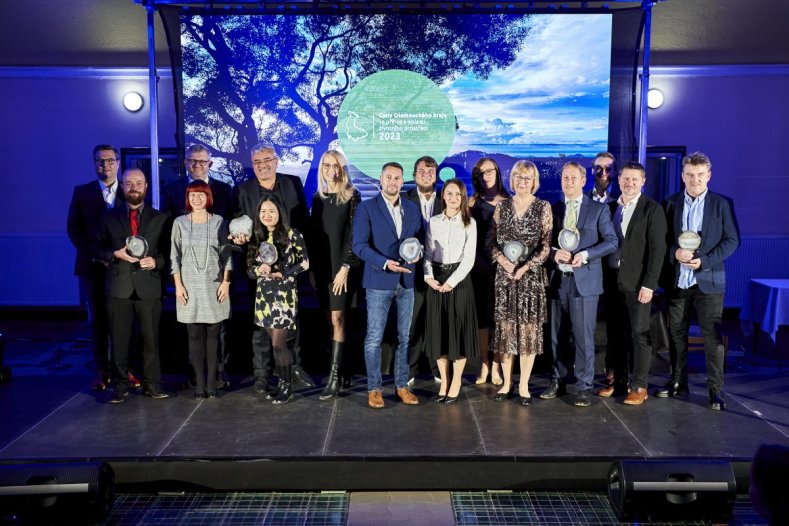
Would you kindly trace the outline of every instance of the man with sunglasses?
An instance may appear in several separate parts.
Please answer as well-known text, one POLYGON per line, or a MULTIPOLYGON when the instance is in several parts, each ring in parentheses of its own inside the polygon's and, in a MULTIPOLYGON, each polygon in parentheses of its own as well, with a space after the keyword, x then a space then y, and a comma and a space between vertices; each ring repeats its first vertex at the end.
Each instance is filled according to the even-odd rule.
POLYGON ((587 195, 594 201, 606 204, 617 200, 618 195, 612 195, 612 192, 616 192, 616 185, 614 180, 616 173, 617 165, 616 158, 609 152, 601 152, 596 155, 593 161, 591 170, 594 178, 594 185, 587 195))
POLYGON ((103 390, 109 385, 110 379, 109 344, 109 330, 106 312, 105 280, 106 276, 106 265, 93 260, 93 250, 98 238, 98 229, 103 211, 124 204, 124 194, 117 177, 119 165, 119 150, 109 144, 100 144, 93 149, 93 161, 97 179, 88 183, 76 186, 68 211, 67 230, 69 238, 76 249, 75 274, 79 277, 80 291, 89 313, 92 330, 92 339, 94 358, 97 375, 91 386, 91 390, 103 390))

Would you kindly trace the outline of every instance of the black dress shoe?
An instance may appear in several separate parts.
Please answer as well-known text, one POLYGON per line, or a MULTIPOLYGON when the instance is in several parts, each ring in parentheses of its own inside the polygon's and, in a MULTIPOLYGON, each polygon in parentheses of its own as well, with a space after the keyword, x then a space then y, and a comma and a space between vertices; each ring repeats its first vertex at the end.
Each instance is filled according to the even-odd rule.
POLYGON ((151 388, 145 389, 145 395, 154 399, 165 399, 170 397, 170 395, 162 391, 157 388, 151 388))
POLYGON ((207 391, 206 397, 209 399, 214 399, 218 397, 217 392, 215 392, 209 391, 208 393, 207 391))
POLYGON ((538 396, 542 399, 553 399, 559 396, 563 396, 566 392, 566 388, 564 383, 556 381, 552 381, 549 387, 538 396))
POLYGON ((722 411, 725 409, 725 403, 719 391, 715 390, 709 390, 709 407, 711 410, 722 411))
POLYGON ((443 403, 446 401, 447 397, 447 395, 442 395, 438 394, 434 400, 434 402, 438 404, 443 403))
POLYGON ((505 393, 497 392, 493 399, 495 401, 505 401, 509 399, 511 394, 509 391, 505 393))
POLYGON ((653 395, 657 398, 687 398, 689 395, 689 390, 687 384, 672 380, 666 383, 663 388, 656 389, 653 395))
POLYGON ((589 391, 585 390, 582 390, 577 393, 573 402, 573 405, 577 407, 587 407, 591 405, 591 401, 589 391))
POLYGON ((124 402, 128 399, 129 395, 128 391, 115 391, 109 399, 109 403, 114 404, 120 404, 124 402))
POLYGON ((532 401, 532 397, 528 396, 530 397, 520 397, 520 402, 522 406, 529 406, 532 401))
POLYGON ((204 399, 205 398, 205 394, 201 392, 195 392, 193 396, 193 400, 199 401, 204 399))
POLYGON ((273 392, 276 393, 276 389, 272 388, 266 376, 259 376, 255 378, 254 391, 259 394, 268 394, 273 392))

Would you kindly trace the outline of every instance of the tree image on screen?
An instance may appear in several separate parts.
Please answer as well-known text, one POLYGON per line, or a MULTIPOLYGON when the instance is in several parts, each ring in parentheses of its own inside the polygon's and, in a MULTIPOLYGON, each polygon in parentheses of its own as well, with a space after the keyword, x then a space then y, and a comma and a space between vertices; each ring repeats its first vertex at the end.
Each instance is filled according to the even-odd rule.
MULTIPOLYGON (((368 76, 387 70, 406 70, 423 76, 438 85, 464 75, 484 80, 496 69, 505 68, 514 61, 530 31, 529 15, 414 15, 372 14, 337 16, 190 16, 181 18, 181 36, 183 59, 185 134, 191 140, 205 143, 212 151, 218 173, 237 182, 245 179, 244 166, 249 165, 249 148, 261 141, 273 143, 282 162, 300 165, 309 164, 308 190, 322 152, 338 144, 338 114, 344 98, 352 88, 368 76)), ((368 130, 361 128, 346 133, 350 140, 361 138, 368 130)), ((365 173, 366 177, 377 177, 377 173, 365 173)))

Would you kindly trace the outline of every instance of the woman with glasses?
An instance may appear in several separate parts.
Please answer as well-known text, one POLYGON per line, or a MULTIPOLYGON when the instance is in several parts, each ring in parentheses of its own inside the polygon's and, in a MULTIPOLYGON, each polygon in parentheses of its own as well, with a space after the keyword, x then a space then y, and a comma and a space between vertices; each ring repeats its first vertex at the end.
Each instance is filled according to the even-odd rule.
POLYGON ((297 295, 296 275, 309 269, 307 250, 302 234, 289 226, 285 210, 279 198, 270 194, 263 196, 259 202, 247 254, 247 267, 249 277, 257 282, 255 296, 254 323, 265 330, 271 339, 277 375, 279 379, 277 393, 266 396, 275 404, 286 404, 294 398, 291 388, 294 357, 286 343, 288 331, 296 329, 297 295), (276 254, 274 262, 265 256, 276 254))
POLYGON ((213 205, 212 191, 206 181, 196 180, 188 184, 186 191, 186 214, 175 218, 171 234, 171 265, 176 291, 176 312, 178 321, 186 324, 190 361, 195 373, 195 385, 194 398, 198 400, 217 397, 217 383, 219 332, 222 321, 230 317, 231 310, 229 293, 232 262, 229 252, 221 250, 228 237, 228 226, 222 217, 209 212, 213 205))
POLYGON ((488 234, 487 243, 492 261, 497 264, 494 287, 494 329, 492 341, 493 351, 501 358, 504 381, 494 400, 503 401, 509 397, 512 386, 512 361, 514 356, 519 356, 520 370, 519 392, 521 404, 525 406, 530 404, 531 400, 528 383, 535 357, 543 351, 543 332, 542 325, 547 316, 546 295, 547 276, 543 265, 550 252, 550 240, 552 225, 552 215, 550 205, 534 195, 539 187, 539 173, 536 166, 531 161, 517 161, 510 172, 510 187, 514 194, 511 198, 500 202, 496 208, 488 234), (513 253, 505 254, 505 248, 511 242, 518 242, 523 249, 523 253, 512 261, 513 253))
POLYGON ((355 210, 361 199, 359 193, 351 183, 346 160, 342 153, 329 149, 320 159, 318 174, 318 190, 312 198, 310 252, 313 256, 312 275, 321 308, 328 313, 331 329, 331 362, 329 375, 326 386, 319 396, 320 400, 332 399, 338 395, 341 382, 350 382, 349 367, 344 367, 345 372, 340 379, 345 338, 345 311, 354 306, 359 282, 359 261, 352 251, 352 229, 355 210))
POLYGON ((482 362, 475 384, 485 384, 489 373, 493 384, 498 386, 503 382, 500 372, 500 355, 495 354, 492 363, 489 359, 489 350, 491 319, 493 308, 493 276, 495 263, 491 264, 488 251, 485 246, 488 231, 496 205, 503 200, 507 199, 508 195, 503 185, 500 169, 492 158, 481 158, 473 167, 471 177, 474 194, 470 199, 471 214, 475 221, 477 230, 477 238, 476 261, 471 273, 476 308, 479 345, 482 362))
POLYGON ((426 237, 424 264, 424 278, 429 288, 426 295, 426 347, 428 356, 437 363, 441 384, 436 402, 449 404, 458 400, 466 358, 479 355, 479 346, 476 325, 477 321, 473 296, 473 287, 469 274, 476 258, 477 235, 476 224, 470 213, 465 184, 457 178, 446 181, 442 189, 443 213, 431 217, 426 237), (452 365, 451 374, 448 367, 451 361, 452 365))

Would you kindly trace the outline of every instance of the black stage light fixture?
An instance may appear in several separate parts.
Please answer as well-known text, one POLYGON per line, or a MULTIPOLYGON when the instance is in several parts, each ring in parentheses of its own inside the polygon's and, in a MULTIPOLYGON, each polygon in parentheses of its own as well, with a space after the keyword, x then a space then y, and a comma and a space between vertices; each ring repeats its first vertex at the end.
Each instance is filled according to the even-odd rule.
POLYGON ((619 520, 624 522, 641 521, 707 520, 715 522, 727 522, 731 517, 736 497, 736 482, 730 463, 725 461, 708 461, 620 460, 611 465, 608 476, 608 494, 610 503, 619 520))
POLYGON ((110 465, 104 462, 54 463, 0 464, 0 523, 10 517, 20 517, 28 520, 40 517, 58 523, 76 523, 91 519, 100 521, 111 510, 115 495, 115 475, 110 465))

